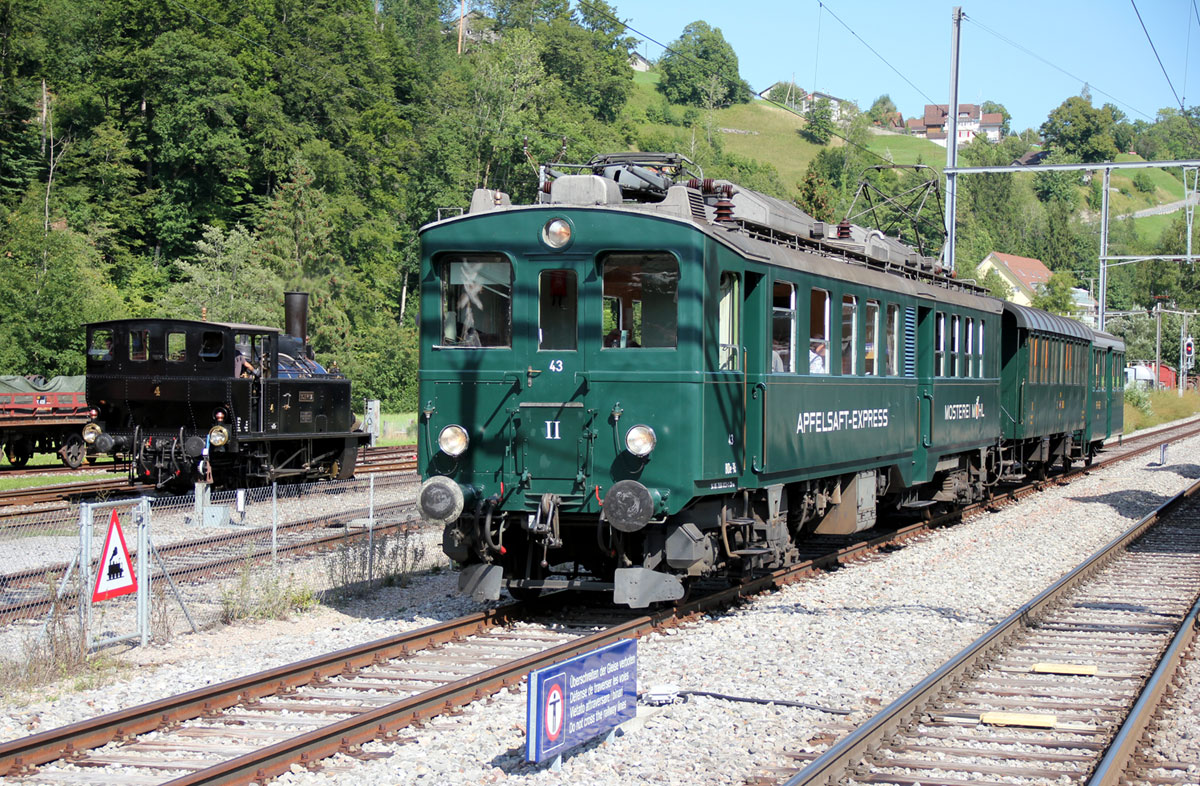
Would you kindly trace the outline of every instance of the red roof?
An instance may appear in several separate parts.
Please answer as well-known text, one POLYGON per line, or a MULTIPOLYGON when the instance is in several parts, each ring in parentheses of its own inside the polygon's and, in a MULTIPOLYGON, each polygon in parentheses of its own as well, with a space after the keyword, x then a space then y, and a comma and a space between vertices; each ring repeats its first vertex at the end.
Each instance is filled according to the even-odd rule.
MULTIPOLYGON (((946 118, 949 113, 949 105, 936 104, 926 104, 924 110, 924 124, 928 127, 938 127, 946 124, 946 118)), ((978 120, 980 116, 980 109, 978 105, 962 103, 958 105, 960 119, 967 119, 978 120)))
POLYGON ((991 256, 998 260, 1029 290, 1036 291, 1037 285, 1046 283, 1051 276, 1051 272, 1042 261, 1034 258, 1028 258, 1015 255, 997 252, 992 252, 991 256))
POLYGON ((1003 126, 1003 113, 983 113, 980 120, 981 125, 986 125, 1003 126))

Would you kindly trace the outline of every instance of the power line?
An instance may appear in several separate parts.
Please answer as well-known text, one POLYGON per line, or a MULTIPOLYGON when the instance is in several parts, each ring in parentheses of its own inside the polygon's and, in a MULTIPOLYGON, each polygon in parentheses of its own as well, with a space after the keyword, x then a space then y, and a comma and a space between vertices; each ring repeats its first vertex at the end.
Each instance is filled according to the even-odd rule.
POLYGON ((1018 50, 1040 61, 1051 68, 1082 84, 1087 84, 1092 90, 1111 99, 1116 103, 1149 120, 1155 120, 1152 116, 1132 106, 1110 94, 1094 86, 1091 81, 1080 78, 1035 52, 985 25, 974 17, 964 14, 964 19, 973 23, 989 34, 1018 50))
POLYGON ((1172 92, 1180 106, 1182 112, 1187 110, 1174 87, 1160 57, 1137 7, 1135 0, 1131 0, 1134 11, 1151 47, 1157 61, 1172 92))
POLYGON ((863 39, 831 10, 826 7, 824 3, 818 0, 819 6, 824 9, 852 35, 857 39, 882 62, 890 68, 902 79, 925 98, 931 104, 938 103, 917 86, 863 39))

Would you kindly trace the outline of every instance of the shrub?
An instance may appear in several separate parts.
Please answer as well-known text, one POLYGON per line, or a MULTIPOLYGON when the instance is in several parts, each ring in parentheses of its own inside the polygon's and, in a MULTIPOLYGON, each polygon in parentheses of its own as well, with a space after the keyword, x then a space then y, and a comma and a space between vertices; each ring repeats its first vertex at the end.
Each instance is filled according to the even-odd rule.
POLYGON ((1148 194, 1152 193, 1157 189, 1148 172, 1143 170, 1138 172, 1133 178, 1133 185, 1137 191, 1148 194))

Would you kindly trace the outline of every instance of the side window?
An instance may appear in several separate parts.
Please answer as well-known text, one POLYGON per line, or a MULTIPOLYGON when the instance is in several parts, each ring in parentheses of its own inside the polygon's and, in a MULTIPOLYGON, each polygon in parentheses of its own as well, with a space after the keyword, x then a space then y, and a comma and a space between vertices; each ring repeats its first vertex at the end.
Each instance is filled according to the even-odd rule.
POLYGON ((106 362, 113 359, 113 331, 108 329, 98 329, 92 332, 89 342, 87 355, 88 363, 106 362))
POLYGON ((954 377, 962 376, 961 362, 962 363, 960 339, 960 315, 952 315, 951 320, 950 347, 950 365, 949 376, 954 377))
POLYGON ((442 335, 440 346, 459 348, 490 348, 511 346, 511 318, 512 272, 510 263, 499 255, 475 254, 471 255, 453 255, 439 260, 438 269, 441 278, 442 298, 442 335))
POLYGON ((740 369, 740 349, 739 326, 740 289, 738 276, 731 273, 721 273, 718 327, 718 369, 736 371, 740 369))
POLYGON ((977 370, 978 366, 974 351, 974 318, 967 318, 965 321, 965 331, 963 343, 964 349, 964 376, 971 377, 977 376, 977 370))
POLYGON ((866 375, 879 375, 882 370, 882 365, 879 361, 882 348, 878 343, 878 333, 879 305, 878 301, 868 300, 866 304, 865 317, 864 360, 864 370, 866 375))
POLYGON ((166 338, 166 360, 169 362, 181 362, 186 361, 186 334, 181 332, 168 332, 166 338))
POLYGON ((900 314, 900 307, 895 304, 888 304, 887 309, 887 367, 886 372, 888 376, 897 376, 899 372, 900 342, 900 328, 899 324, 900 314))
POLYGON ((218 331, 203 331, 201 338, 201 345, 199 355, 202 360, 209 362, 217 362, 221 360, 223 356, 223 334, 218 331))
POLYGON ((829 374, 827 348, 830 320, 830 292, 820 289, 812 289, 810 295, 810 307, 809 320, 810 324, 809 373, 814 374, 829 374))
POLYGON ((784 282, 775 282, 773 290, 771 371, 775 373, 796 373, 796 300, 795 285, 784 282))
POLYGON ((985 368, 985 343, 984 339, 985 329, 985 320, 980 320, 978 328, 978 351, 980 367, 980 372, 979 376, 989 376, 988 372, 985 368))
POLYGON ((945 315, 940 312, 936 314, 935 327, 935 376, 941 377, 945 377, 945 315))
POLYGON ((602 264, 604 312, 602 316, 603 348, 673 348, 677 347, 679 266, 674 256, 663 253, 614 253, 604 256, 602 264))
POLYGON ((842 305, 841 365, 842 375, 852 375, 856 373, 857 344, 857 297, 849 295, 844 295, 842 305))
POLYGON ((129 361, 147 361, 149 357, 149 330, 131 330, 129 333, 129 361))
POLYGON ((575 350, 577 346, 577 283, 575 271, 567 270, 548 270, 539 275, 539 305, 538 350, 575 350))

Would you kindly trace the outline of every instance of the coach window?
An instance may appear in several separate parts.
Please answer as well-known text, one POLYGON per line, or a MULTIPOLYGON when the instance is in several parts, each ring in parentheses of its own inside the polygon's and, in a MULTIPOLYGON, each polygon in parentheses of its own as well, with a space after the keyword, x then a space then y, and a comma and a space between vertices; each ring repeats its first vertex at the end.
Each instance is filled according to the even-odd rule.
POLYGON ((939 312, 936 316, 935 327, 935 375, 939 377, 945 377, 945 315, 939 312))
POLYGON ((739 280, 736 274, 726 272, 721 274, 718 322, 718 366, 719 370, 736 371, 740 369, 739 307, 741 302, 739 280))
POLYGON ((775 373, 796 373, 796 355, 795 351, 796 333, 796 318, 795 285, 784 282, 775 282, 773 289, 771 370, 775 373))
POLYGON ((866 375, 878 375, 883 367, 879 360, 882 349, 878 344, 878 331, 879 305, 878 301, 868 300, 866 304, 865 315, 864 370, 866 375))
POLYGON ((182 362, 186 360, 186 334, 181 332, 168 332, 166 339, 166 360, 169 362, 182 362))
POLYGON ((673 255, 661 253, 613 253, 604 257, 602 264, 604 312, 602 316, 603 347, 618 349, 641 348, 675 348, 677 343, 679 264, 673 255))
POLYGON ((149 357, 149 330, 131 330, 129 333, 129 361, 147 361, 149 357))
POLYGON ((988 375, 985 370, 985 347, 984 336, 986 322, 981 319, 978 326, 978 352, 979 372, 978 376, 983 377, 988 375))
POLYGON ((89 363, 105 362, 113 359, 113 331, 106 329, 99 329, 92 332, 88 345, 87 358, 89 363))
POLYGON ((842 305, 841 366, 843 375, 852 375, 856 373, 857 341, 857 297, 845 294, 842 305))
POLYGON ((830 292, 813 288, 810 297, 809 368, 809 374, 829 374, 829 360, 828 347, 830 319, 830 292))
POLYGON ((950 364, 949 377, 955 377, 961 376, 960 337, 960 315, 952 315, 951 320, 950 345, 950 364))
POLYGON ((900 356, 900 307, 895 304, 888 304, 887 309, 887 376, 897 376, 900 356))
POLYGON ((491 348, 511 346, 511 318, 512 276, 511 266, 505 258, 494 254, 464 254, 443 257, 438 264, 442 293, 442 334, 439 346, 446 348, 491 348))
POLYGON ((568 270, 548 270, 541 273, 539 279, 539 305, 538 350, 575 350, 577 346, 577 289, 575 272, 568 270))
POLYGON ((974 318, 968 317, 965 321, 965 331, 963 343, 964 349, 964 376, 969 377, 976 377, 977 364, 974 352, 974 318))

